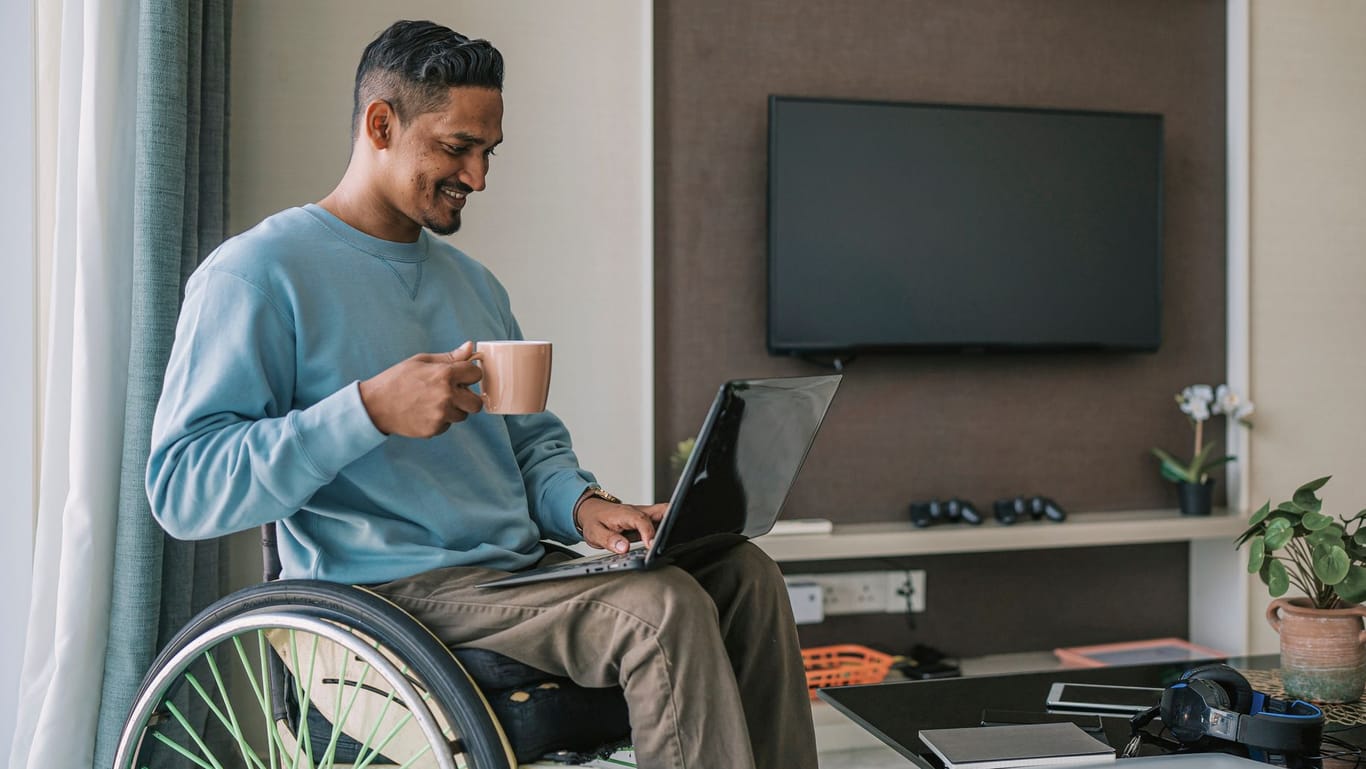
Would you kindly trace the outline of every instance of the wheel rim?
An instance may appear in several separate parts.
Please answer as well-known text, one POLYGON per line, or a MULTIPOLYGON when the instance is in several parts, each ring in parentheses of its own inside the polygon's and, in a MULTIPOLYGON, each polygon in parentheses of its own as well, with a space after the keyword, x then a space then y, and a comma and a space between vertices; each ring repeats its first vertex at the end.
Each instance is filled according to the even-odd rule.
POLYGON ((443 725, 452 722, 416 679, 415 673, 375 641, 327 620, 293 613, 259 611, 229 619, 201 634, 162 665, 134 704, 116 754, 117 769, 151 767, 151 754, 168 750, 201 769, 294 769, 351 766, 362 769, 379 764, 396 764, 402 769, 463 769, 470 764, 459 755, 462 742, 443 725), (271 687, 279 685, 270 674, 267 659, 281 652, 292 675, 291 692, 298 707, 297 732, 272 707, 271 687), (325 744, 316 745, 306 717, 310 706, 329 715, 332 723, 353 724, 359 702, 380 714, 369 728, 331 729, 325 744), (319 655, 335 655, 339 648, 340 674, 318 683, 319 655), (339 749, 347 737, 359 744, 354 756, 339 749), (238 697, 229 695, 233 685, 244 688, 238 697))

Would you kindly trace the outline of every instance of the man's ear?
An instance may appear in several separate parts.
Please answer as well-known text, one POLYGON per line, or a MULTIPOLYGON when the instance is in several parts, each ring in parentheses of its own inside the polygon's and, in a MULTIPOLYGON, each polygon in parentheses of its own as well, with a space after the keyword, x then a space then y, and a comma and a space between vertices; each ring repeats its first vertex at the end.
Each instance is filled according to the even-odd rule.
POLYGON ((397 125, 397 116, 391 105, 385 100, 376 100, 368 103, 363 116, 363 137, 376 150, 388 149, 392 145, 397 125))

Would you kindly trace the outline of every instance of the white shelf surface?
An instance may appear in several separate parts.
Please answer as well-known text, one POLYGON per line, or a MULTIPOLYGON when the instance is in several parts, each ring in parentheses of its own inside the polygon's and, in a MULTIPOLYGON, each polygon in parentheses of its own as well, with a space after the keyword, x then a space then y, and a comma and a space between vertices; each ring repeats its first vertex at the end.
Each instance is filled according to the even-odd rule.
POLYGON ((1216 508, 1210 516, 1187 516, 1174 509, 1151 510, 1073 513, 1062 523, 1026 520, 1006 527, 990 519, 977 526, 959 523, 917 528, 907 521, 836 525, 830 534, 769 534, 753 540, 777 562, 946 554, 1227 539, 1230 551, 1234 540, 1246 527, 1246 519, 1216 508))

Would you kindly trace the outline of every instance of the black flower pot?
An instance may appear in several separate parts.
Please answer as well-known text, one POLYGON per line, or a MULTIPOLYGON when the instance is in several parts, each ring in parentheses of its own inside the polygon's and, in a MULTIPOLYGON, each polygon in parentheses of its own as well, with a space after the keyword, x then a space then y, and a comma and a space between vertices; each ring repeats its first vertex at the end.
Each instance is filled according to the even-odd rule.
POLYGON ((1185 515, 1209 515, 1211 511, 1213 489, 1215 484, 1214 479, 1209 479, 1202 483, 1178 482, 1180 512, 1185 515))

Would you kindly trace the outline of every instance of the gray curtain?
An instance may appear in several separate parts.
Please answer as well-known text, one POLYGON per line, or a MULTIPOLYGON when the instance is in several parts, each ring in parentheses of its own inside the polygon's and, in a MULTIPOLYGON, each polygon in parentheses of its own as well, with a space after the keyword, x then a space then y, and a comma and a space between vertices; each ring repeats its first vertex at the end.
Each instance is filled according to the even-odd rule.
POLYGON ((185 281, 199 262, 225 238, 227 197, 228 70, 231 0, 140 0, 134 218, 134 273, 131 350, 116 544, 112 610, 94 762, 96 769, 110 767, 121 727, 138 686, 156 653, 187 620, 222 593, 226 563, 222 541, 181 542, 168 538, 151 517, 144 484, 153 417, 173 339, 185 281))

